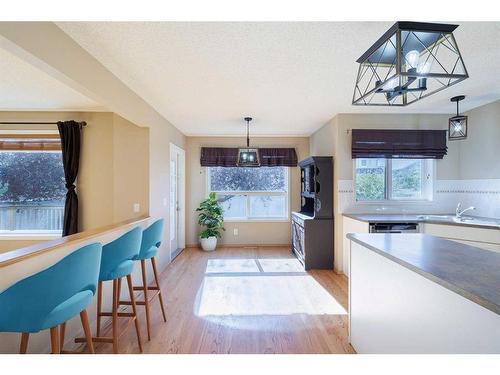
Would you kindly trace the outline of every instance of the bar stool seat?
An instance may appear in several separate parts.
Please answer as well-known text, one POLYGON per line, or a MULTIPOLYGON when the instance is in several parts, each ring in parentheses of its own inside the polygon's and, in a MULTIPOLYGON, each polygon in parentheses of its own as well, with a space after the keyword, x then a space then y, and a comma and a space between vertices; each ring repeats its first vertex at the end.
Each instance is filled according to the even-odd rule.
POLYGON ((102 248, 101 244, 95 243, 83 247, 74 251, 47 269, 19 281, 4 291, 0 293, 0 332, 22 332, 20 349, 20 353, 26 353, 30 334, 50 328, 52 353, 61 353, 64 342, 63 334, 59 338, 59 325, 65 326, 65 322, 79 314, 89 351, 94 353, 86 308, 91 303, 97 287, 102 248))
POLYGON ((133 260, 126 260, 118 264, 115 269, 109 270, 103 270, 100 274, 99 281, 109 281, 122 278, 132 273, 134 264, 133 260))
MULTIPOLYGON (((158 219, 147 228, 143 232, 140 252, 133 259, 141 262, 142 285, 133 287, 134 291, 143 291, 143 300, 136 301, 136 304, 145 307, 148 340, 151 340, 150 313, 150 303, 154 298, 158 297, 163 318, 166 323, 166 315, 160 286, 158 276, 155 257, 161 244, 163 233, 164 223, 164 219, 158 219), (148 285, 146 271, 146 260, 150 260, 154 278, 156 285, 152 286, 148 285), (151 291, 154 293, 149 293, 151 291)), ((132 301, 119 301, 119 305, 130 305, 132 301)))
MULTIPOLYGON (((131 275, 134 264, 133 260, 139 253, 141 247, 142 233, 142 228, 136 227, 121 236, 115 240, 103 246, 97 290, 97 322, 96 335, 91 338, 93 342, 109 343, 113 343, 113 353, 118 354, 118 338, 129 326, 134 321, 139 349, 142 354, 142 343, 133 290, 131 275), (132 309, 132 313, 126 313, 118 312, 121 286, 121 281, 125 276, 128 286, 132 309), (112 312, 102 312, 102 300, 103 282, 111 280, 113 284, 112 291, 112 312), (105 337, 101 336, 101 317, 112 317, 112 337, 105 337), (118 318, 127 318, 128 320, 126 327, 119 335, 118 330, 118 318)), ((74 342, 83 342, 85 338, 76 338, 74 342)))
POLYGON ((63 323, 69 320, 87 307, 91 302, 95 294, 88 290, 86 290, 77 293, 57 306, 49 313, 44 322, 42 326, 42 330, 50 328, 63 323))
POLYGON ((138 256, 133 259, 135 260, 145 260, 150 259, 156 256, 158 252, 158 249, 160 245, 160 243, 156 244, 158 245, 153 246, 146 250, 141 252, 138 256))

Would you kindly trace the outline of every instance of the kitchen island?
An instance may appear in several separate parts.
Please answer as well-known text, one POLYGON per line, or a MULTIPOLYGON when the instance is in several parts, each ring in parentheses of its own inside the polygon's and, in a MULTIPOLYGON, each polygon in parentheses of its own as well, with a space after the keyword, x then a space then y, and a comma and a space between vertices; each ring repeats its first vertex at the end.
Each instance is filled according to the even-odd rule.
POLYGON ((500 253, 490 251, 424 234, 347 234, 350 243, 349 313, 350 342, 358 353, 500 353, 500 253))

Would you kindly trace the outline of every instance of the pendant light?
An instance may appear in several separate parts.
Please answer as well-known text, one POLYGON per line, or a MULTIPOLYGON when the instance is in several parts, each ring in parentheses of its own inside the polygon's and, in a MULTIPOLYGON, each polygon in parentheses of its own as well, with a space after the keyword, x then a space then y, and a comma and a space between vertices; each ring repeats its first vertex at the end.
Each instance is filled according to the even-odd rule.
POLYGON ((464 94, 459 96, 455 96, 450 99, 451 102, 456 102, 456 116, 449 118, 449 122, 448 137, 449 140, 458 140, 467 138, 467 116, 460 115, 459 110, 459 102, 465 98, 464 94))
POLYGON ((259 154, 258 149, 254 148, 250 148, 249 131, 249 125, 251 120, 252 122, 252 117, 245 117, 243 121, 246 121, 247 133, 246 144, 246 148, 239 148, 238 155, 237 166, 242 167, 256 167, 260 166, 259 154))
POLYGON ((359 66, 352 103, 353 105, 394 106, 406 106, 468 78, 468 74, 453 34, 458 25, 415 22, 397 22, 357 60, 359 66))

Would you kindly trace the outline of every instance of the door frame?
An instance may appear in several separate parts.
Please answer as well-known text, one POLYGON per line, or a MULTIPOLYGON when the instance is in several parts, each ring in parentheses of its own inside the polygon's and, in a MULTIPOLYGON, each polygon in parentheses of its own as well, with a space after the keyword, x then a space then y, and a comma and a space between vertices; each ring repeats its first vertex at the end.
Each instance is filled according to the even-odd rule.
MULTIPOLYGON (((185 150, 171 142, 170 145, 169 174, 169 183, 171 183, 171 173, 170 169, 171 163, 174 158, 177 158, 177 174, 177 193, 178 209, 177 236, 177 248, 172 248, 172 242, 169 237, 169 243, 171 259, 172 261, 185 247, 185 185, 186 173, 185 150)), ((171 205, 169 206, 170 217, 173 218, 175 214, 176 207, 171 205)), ((171 194, 171 189, 168 193, 171 194)))

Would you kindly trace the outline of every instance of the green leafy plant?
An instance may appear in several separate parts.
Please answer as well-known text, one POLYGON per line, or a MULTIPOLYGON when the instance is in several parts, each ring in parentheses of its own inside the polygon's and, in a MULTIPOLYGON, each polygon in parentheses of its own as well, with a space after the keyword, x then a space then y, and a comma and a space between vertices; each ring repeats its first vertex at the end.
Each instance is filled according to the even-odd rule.
POLYGON ((208 198, 201 202, 199 207, 195 210, 199 212, 198 217, 198 224, 206 228, 202 231, 200 235, 203 239, 211 237, 221 237, 221 230, 226 230, 223 226, 224 222, 223 215, 223 210, 217 199, 215 192, 211 192, 208 197, 208 198))

